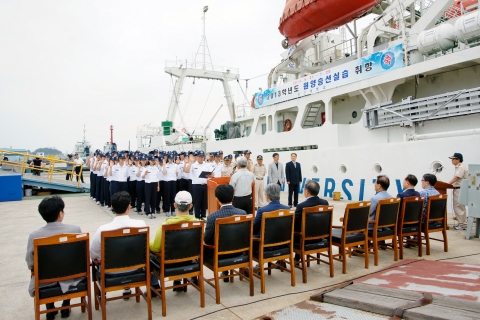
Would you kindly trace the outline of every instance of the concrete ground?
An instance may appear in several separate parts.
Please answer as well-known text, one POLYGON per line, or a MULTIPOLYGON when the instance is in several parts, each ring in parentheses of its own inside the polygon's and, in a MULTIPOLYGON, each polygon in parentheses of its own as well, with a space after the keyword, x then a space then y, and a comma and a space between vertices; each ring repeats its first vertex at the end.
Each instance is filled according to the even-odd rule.
MULTIPOLYGON (((213 288, 205 284, 206 298, 205 308, 200 308, 199 293, 193 288, 189 288, 187 293, 178 293, 168 290, 167 297, 167 318, 184 319, 200 318, 209 319, 252 319, 268 313, 303 301, 324 288, 333 285, 378 271, 393 264, 393 251, 380 251, 379 266, 374 266, 371 258, 370 268, 365 270, 363 257, 350 257, 347 262, 347 274, 341 274, 341 262, 335 262, 335 276, 330 279, 327 265, 312 265, 308 270, 308 283, 302 283, 301 270, 296 270, 296 287, 291 287, 289 274, 274 270, 271 276, 267 276, 266 293, 261 295, 259 279, 255 279, 255 296, 249 296, 248 282, 235 279, 234 283, 221 283, 221 304, 217 305, 214 298, 215 294, 213 288)), ((30 274, 25 262, 25 254, 28 236, 32 232, 45 224, 37 210, 41 197, 33 197, 23 201, 0 203, 0 214, 3 222, 0 226, 0 233, 2 237, 0 241, 1 270, 0 275, 0 307, 2 319, 34 319, 33 300, 27 292, 30 274)), ((85 194, 74 196, 65 196, 65 223, 78 225, 92 237, 99 226, 112 220, 113 214, 97 205, 85 194)), ((443 252, 443 243, 432 241, 431 256, 424 255, 421 259, 447 259, 465 263, 480 264, 480 239, 465 240, 465 232, 452 229, 448 231, 449 252, 443 252)), ((147 319, 146 306, 143 298, 139 304, 132 299, 128 301, 119 300, 107 303, 107 315, 109 319, 147 319)), ((163 214, 152 220, 132 212, 131 218, 144 220, 149 227, 152 240, 158 228, 166 218, 163 214)), ((333 201, 329 200, 334 207, 334 225, 340 225, 339 219, 343 216, 346 201, 333 201)), ((161 319, 161 300, 156 298, 152 300, 153 319, 161 319)), ((77 308, 72 311, 70 319, 87 319, 86 315, 77 308)), ((405 249, 405 259, 417 258, 417 249, 405 249)), ((93 309, 93 319, 101 319, 101 312, 93 309)), ((211 277, 212 273, 205 268, 205 277, 211 277)), ((282 203, 286 203, 286 194, 282 192, 282 203)), ((454 224, 449 213, 449 225, 454 224)))

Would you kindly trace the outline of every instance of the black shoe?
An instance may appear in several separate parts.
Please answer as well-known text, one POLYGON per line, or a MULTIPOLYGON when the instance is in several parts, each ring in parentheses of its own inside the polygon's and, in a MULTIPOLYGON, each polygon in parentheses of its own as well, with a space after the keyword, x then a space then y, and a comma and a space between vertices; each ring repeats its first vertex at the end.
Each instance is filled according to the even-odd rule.
MULTIPOLYGON (((184 290, 184 288, 183 287, 179 287, 177 288, 173 288, 173 291, 176 292, 183 292, 184 290)), ((179 280, 175 280, 173 283, 174 287, 176 285, 180 285, 181 283, 181 281, 179 280)))
MULTIPOLYGON (((131 294, 131 290, 127 290, 129 291, 124 291, 123 294, 123 296, 129 295, 131 294)), ((129 299, 129 297, 127 297, 122 299, 125 301, 128 301, 129 299)))
POLYGON ((294 259, 295 262, 297 262, 301 260, 301 256, 299 254, 295 254, 294 259))
POLYGON ((191 280, 190 281, 196 285, 197 287, 199 283, 198 281, 198 277, 193 277, 189 279, 191 280))
MULTIPOLYGON (((227 276, 229 275, 228 271, 223 271, 221 274, 221 276, 227 276)), ((224 277, 223 282, 229 282, 229 278, 225 278, 224 277)))
MULTIPOLYGON (((58 313, 58 309, 57 311, 53 311, 46 314, 46 319, 51 320, 51 319, 55 319, 55 317, 58 313)), ((54 303, 49 303, 45 305, 47 310, 55 308, 55 307, 54 303)))
POLYGON ((68 318, 70 316, 71 310, 72 309, 65 309, 60 311, 61 314, 61 318, 68 318))
MULTIPOLYGON (((153 291, 155 290, 150 289, 151 291, 151 297, 153 298, 157 297, 157 294, 153 291)), ((157 283, 157 285, 153 285, 153 288, 157 289, 156 290, 160 289, 160 287, 157 283)))

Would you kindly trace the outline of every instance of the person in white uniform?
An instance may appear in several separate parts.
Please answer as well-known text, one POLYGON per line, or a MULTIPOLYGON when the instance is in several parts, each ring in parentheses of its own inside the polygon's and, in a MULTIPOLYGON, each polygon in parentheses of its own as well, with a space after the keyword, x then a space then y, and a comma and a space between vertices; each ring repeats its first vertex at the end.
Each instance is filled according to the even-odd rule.
POLYGON ((194 211, 196 219, 206 219, 207 201, 207 178, 210 178, 214 175, 212 174, 207 175, 205 179, 200 177, 201 173, 205 171, 212 172, 211 164, 204 162, 205 155, 204 151, 199 150, 201 151, 197 151, 197 161, 195 162, 193 155, 189 158, 189 162, 184 166, 184 172, 189 173, 191 172, 192 186, 192 194, 194 206, 194 211))

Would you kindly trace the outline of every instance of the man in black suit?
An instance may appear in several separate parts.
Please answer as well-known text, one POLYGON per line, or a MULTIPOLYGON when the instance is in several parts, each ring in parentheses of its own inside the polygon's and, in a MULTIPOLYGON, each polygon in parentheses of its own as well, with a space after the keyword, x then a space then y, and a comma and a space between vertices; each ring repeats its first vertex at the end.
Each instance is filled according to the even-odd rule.
POLYGON ((301 231, 302 219, 302 212, 304 208, 306 208, 321 205, 329 205, 328 201, 320 198, 318 196, 320 190, 320 186, 317 182, 312 180, 308 180, 304 188, 304 194, 306 199, 302 202, 297 205, 295 212, 295 216, 294 229, 299 232, 301 231))
POLYGON ((421 194, 414 189, 417 183, 418 183, 418 179, 414 175, 410 174, 408 174, 404 180, 403 183, 403 192, 397 194, 397 198, 403 199, 407 197, 418 196, 421 194))
MULTIPOLYGON (((244 215, 247 213, 245 211, 234 207, 232 204, 234 196, 234 188, 228 184, 218 185, 215 191, 215 196, 222 207, 217 211, 209 215, 206 222, 204 237, 204 242, 207 244, 213 245, 215 236, 215 223, 217 218, 223 218, 232 216, 237 215, 244 215)), ((213 250, 209 248, 204 248, 204 255, 212 257, 213 255, 213 250)), ((228 275, 228 271, 222 272, 222 276, 228 275)), ((223 282, 229 282, 229 278, 225 278, 223 282)))
MULTIPOLYGON (((417 183, 418 183, 418 179, 414 175, 410 174, 408 174, 404 180, 402 186, 404 191, 400 193, 397 194, 397 198, 401 199, 399 211, 400 213, 402 212, 403 200, 405 198, 415 196, 420 196, 420 193, 414 189, 417 183)), ((408 243, 404 246, 408 248, 412 245, 408 243)), ((407 239, 410 239, 410 236, 408 236, 407 239)))
POLYGON ((300 163, 296 162, 297 157, 297 153, 291 153, 291 162, 286 163, 286 179, 288 186, 288 204, 291 209, 292 205, 292 193, 294 197, 293 202, 293 206, 297 207, 298 201, 298 192, 299 186, 302 181, 302 176, 300 163))
POLYGON ((247 213, 245 211, 234 207, 232 203, 234 195, 234 189, 231 185, 227 184, 223 184, 218 186, 215 191, 215 196, 222 207, 217 211, 209 215, 206 222, 204 237, 204 242, 207 244, 214 245, 215 229, 215 222, 217 218, 223 218, 232 216, 237 215, 244 215, 247 213))

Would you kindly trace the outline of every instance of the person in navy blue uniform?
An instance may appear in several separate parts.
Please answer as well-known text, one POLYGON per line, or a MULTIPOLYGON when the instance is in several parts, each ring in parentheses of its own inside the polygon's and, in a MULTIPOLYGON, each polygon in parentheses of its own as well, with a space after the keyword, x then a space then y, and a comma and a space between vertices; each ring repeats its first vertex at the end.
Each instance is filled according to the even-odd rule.
POLYGON ((329 205, 328 201, 325 200, 318 197, 320 190, 320 186, 317 181, 309 180, 305 183, 304 192, 305 200, 296 206, 294 227, 296 231, 300 232, 302 223, 302 212, 304 208, 312 207, 320 205, 329 205))
POLYGON ((407 197, 417 196, 421 196, 419 192, 415 190, 415 186, 417 185, 418 181, 418 180, 415 175, 409 174, 408 174, 404 180, 403 183, 402 188, 403 186, 403 192, 397 194, 397 198, 403 199, 407 197))
POLYGON ((302 181, 302 176, 301 167, 300 163, 296 162, 297 157, 297 153, 291 153, 291 161, 286 163, 285 171, 287 184, 288 184, 288 204, 291 209, 292 205, 292 194, 293 196, 293 206, 297 207, 298 201, 298 192, 299 186, 302 181))
POLYGON ((262 217, 263 213, 268 212, 284 209, 289 209, 289 207, 280 203, 280 186, 277 184, 268 184, 265 188, 264 192, 266 197, 266 201, 270 203, 258 209, 255 218, 253 228, 253 237, 258 238, 260 237, 262 217))

